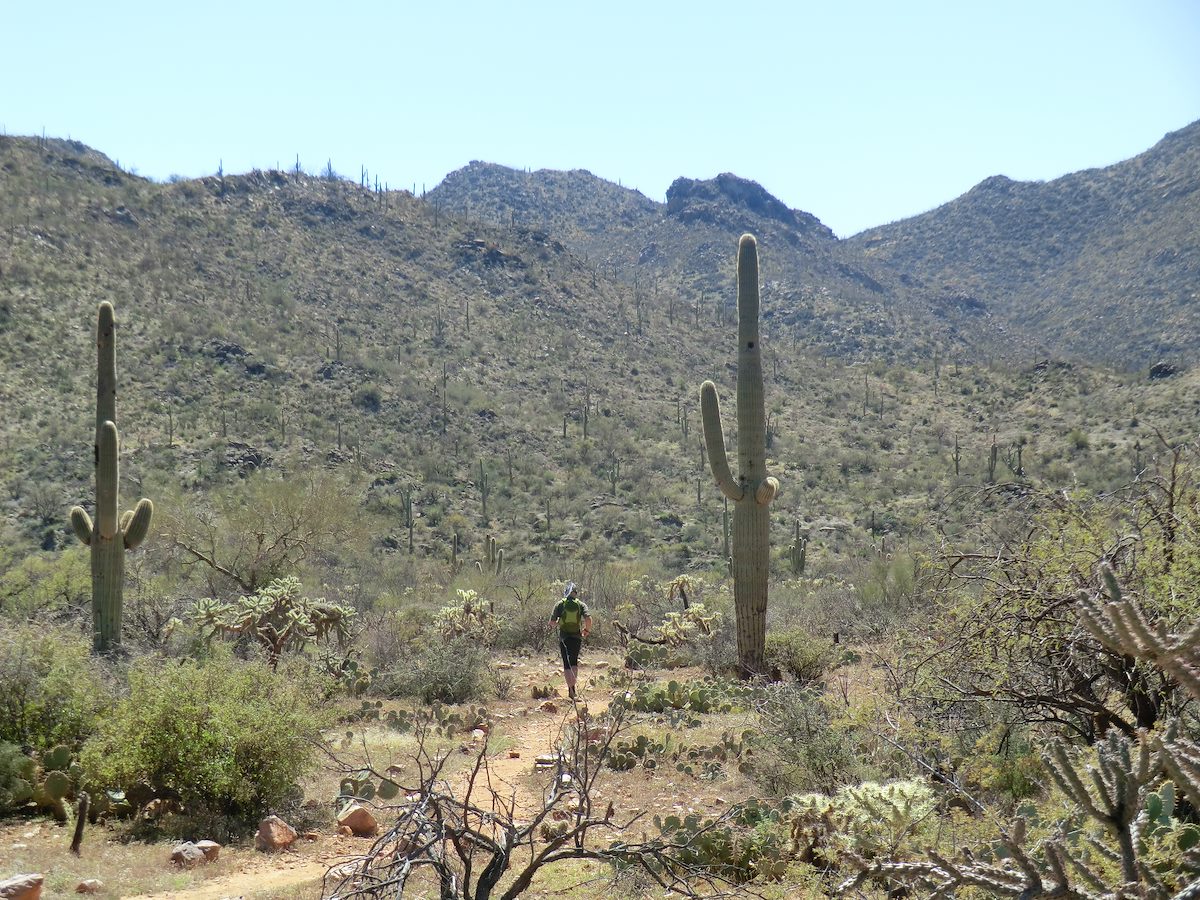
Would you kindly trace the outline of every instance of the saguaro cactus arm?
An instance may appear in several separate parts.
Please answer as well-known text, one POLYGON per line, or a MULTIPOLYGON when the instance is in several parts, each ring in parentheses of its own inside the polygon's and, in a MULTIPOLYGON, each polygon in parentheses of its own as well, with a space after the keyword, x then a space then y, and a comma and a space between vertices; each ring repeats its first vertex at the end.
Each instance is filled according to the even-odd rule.
POLYGON ((123 518, 124 547, 129 550, 134 550, 142 543, 148 532, 153 512, 153 502, 143 497, 136 505, 134 510, 126 514, 129 518, 127 522, 123 518))
POLYGON ((779 483, 778 479, 772 476, 767 478, 759 484, 755 494, 755 500, 760 505, 766 506, 774 499, 779 490, 779 483))
POLYGON ((70 523, 76 535, 84 546, 90 546, 92 538, 93 528, 93 524, 91 519, 86 510, 78 506, 74 506, 70 511, 70 523))
POLYGON ((744 489, 734 478, 730 469, 726 452, 720 413, 720 406, 715 384, 711 381, 705 381, 701 388, 701 407, 704 436, 712 473, 717 484, 724 495, 735 502, 741 500, 744 495, 744 489))

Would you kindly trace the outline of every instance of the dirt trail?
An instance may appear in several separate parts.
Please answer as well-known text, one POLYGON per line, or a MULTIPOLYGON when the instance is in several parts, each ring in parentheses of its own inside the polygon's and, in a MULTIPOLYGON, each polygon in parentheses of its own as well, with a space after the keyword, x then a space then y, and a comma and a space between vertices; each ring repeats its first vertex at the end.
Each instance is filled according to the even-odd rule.
MULTIPOLYGON (((541 807, 541 779, 530 779, 537 755, 552 753, 564 724, 575 719, 578 709, 585 708, 594 716, 607 706, 607 693, 597 681, 604 664, 580 676, 579 707, 562 697, 550 698, 553 708, 542 709, 543 701, 529 699, 531 685, 551 683, 561 690, 561 671, 553 664, 536 663, 523 669, 517 688, 521 699, 490 705, 495 718, 492 725, 502 748, 488 755, 488 768, 492 788, 505 798, 515 797, 518 815, 541 807)), ((330 867, 346 862, 367 848, 366 841, 323 834, 316 843, 298 842, 295 851, 273 855, 229 848, 223 851, 230 857, 231 872, 200 881, 184 889, 141 895, 131 900, 165 900, 172 897, 187 900, 232 900, 278 893, 298 898, 319 897, 322 880, 330 867)))
MULTIPOLYGON (((299 840, 290 851, 265 855, 248 846, 225 846, 217 863, 190 873, 173 873, 166 861, 170 845, 122 843, 105 847, 99 831, 87 834, 83 859, 66 858, 64 849, 69 837, 64 829, 42 822, 14 821, 0 825, 0 878, 9 873, 7 863, 24 865, 21 871, 43 871, 57 886, 46 890, 43 897, 68 897, 78 881, 97 876, 108 885, 103 896, 123 896, 137 900, 222 900, 226 898, 297 900, 319 897, 324 876, 331 867, 347 862, 369 849, 371 841, 321 832, 315 841, 299 840), (147 891, 150 885, 169 885, 170 889, 147 891), (134 896, 128 889, 134 885, 145 893, 134 896)), ((521 819, 540 809, 549 776, 534 769, 537 756, 553 753, 561 732, 585 706, 594 718, 606 708, 610 690, 603 676, 605 662, 594 658, 585 662, 581 675, 579 706, 562 697, 551 698, 552 710, 530 696, 532 686, 550 684, 563 691, 561 670, 548 660, 510 662, 503 665, 513 676, 513 699, 488 703, 493 720, 487 761, 491 787, 506 801, 515 800, 516 816, 521 819)), ((476 802, 486 806, 486 785, 481 783, 476 802)), ((462 735, 469 752, 479 744, 469 735, 462 735)), ((380 817, 382 826, 388 825, 386 812, 380 817)))
POLYGON ((184 889, 140 895, 130 900, 165 900, 169 898, 188 898, 194 900, 232 900, 257 896, 265 892, 283 892, 295 888, 297 897, 319 897, 321 882, 330 867, 346 860, 354 848, 345 841, 338 841, 339 846, 328 848, 314 855, 298 851, 269 856, 253 851, 243 851, 244 860, 239 860, 236 871, 199 882, 184 889))

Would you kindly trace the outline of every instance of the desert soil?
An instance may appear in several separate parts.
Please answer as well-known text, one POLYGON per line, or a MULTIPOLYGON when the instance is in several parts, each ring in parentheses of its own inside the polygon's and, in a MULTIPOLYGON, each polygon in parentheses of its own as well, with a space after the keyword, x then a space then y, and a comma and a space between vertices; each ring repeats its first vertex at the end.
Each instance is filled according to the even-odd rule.
MULTIPOLYGON (((69 830, 44 820, 0 824, 0 879, 12 873, 9 862, 19 858, 40 861, 47 879, 43 898, 76 896, 74 886, 84 879, 98 877, 106 884, 99 897, 130 897, 134 900, 253 898, 319 898, 323 878, 331 867, 347 862, 370 846, 369 840, 338 836, 330 831, 319 833, 316 840, 298 840, 291 850, 274 854, 255 852, 251 846, 222 848, 219 862, 185 873, 172 873, 168 858, 171 844, 138 845, 118 842, 114 835, 92 827, 87 834, 80 860, 68 855, 69 830), (89 872, 89 856, 96 860, 103 872, 89 872), (122 872, 117 858, 130 857, 129 868, 122 872), (148 893, 130 894, 131 883, 148 893)), ((565 692, 557 665, 539 660, 503 664, 514 676, 514 692, 518 698, 489 704, 494 732, 502 738, 500 750, 488 757, 492 783, 503 794, 515 796, 518 809, 530 809, 542 801, 531 774, 536 756, 551 751, 565 722, 576 715, 569 700, 559 697, 543 710, 542 701, 529 698, 532 685, 548 683, 565 692)), ((588 704, 593 715, 606 705, 610 692, 602 676, 612 660, 581 674, 579 702, 588 704)))

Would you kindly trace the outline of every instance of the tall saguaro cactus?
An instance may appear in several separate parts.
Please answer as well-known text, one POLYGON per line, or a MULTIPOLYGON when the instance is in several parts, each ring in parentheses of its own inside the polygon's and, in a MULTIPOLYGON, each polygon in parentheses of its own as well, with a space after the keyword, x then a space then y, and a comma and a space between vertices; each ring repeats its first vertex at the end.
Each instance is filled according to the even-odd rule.
POLYGON ((149 499, 140 499, 135 508, 118 516, 119 438, 116 424, 115 316, 113 306, 106 301, 99 305, 97 324, 97 343, 98 353, 96 421, 94 453, 96 485, 96 519, 95 524, 83 508, 76 506, 70 512, 71 525, 80 541, 91 548, 94 650, 103 654, 120 645, 123 599, 124 553, 140 546, 148 531, 154 507, 149 499))
POLYGON ((734 504, 732 535, 732 564, 739 666, 748 674, 761 673, 764 669, 769 560, 769 505, 779 490, 779 481, 766 473, 766 426, 761 351, 759 336, 759 290, 757 245, 754 237, 746 233, 739 241, 737 264, 738 304, 737 406, 738 474, 736 480, 728 464, 716 385, 706 380, 701 388, 702 423, 711 471, 722 493, 734 504))

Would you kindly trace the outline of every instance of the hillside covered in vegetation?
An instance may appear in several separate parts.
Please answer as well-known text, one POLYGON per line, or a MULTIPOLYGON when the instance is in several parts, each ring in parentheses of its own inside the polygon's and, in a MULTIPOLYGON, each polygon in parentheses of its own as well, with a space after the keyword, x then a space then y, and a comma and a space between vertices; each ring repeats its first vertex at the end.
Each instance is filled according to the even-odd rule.
POLYGON ((995 896, 1089 896, 1082 884, 1187 896, 1197 877, 1195 655, 1197 541, 1195 286, 1194 126, 1130 163, 1037 186, 990 180, 945 208, 840 242, 818 221, 736 175, 675 182, 663 205, 581 171, 524 173, 474 162, 423 197, 296 170, 151 183, 77 142, 0 137, 0 698, 0 813, 68 819, 85 788, 122 835, 240 838, 266 812, 284 812, 332 836, 347 802, 371 807, 393 842, 358 846, 359 873, 337 868, 323 890, 372 897, 371 878, 409 878, 405 860, 421 858, 428 887, 491 878, 511 897, 583 887, 582 896, 656 896, 662 887, 779 896, 880 896, 975 887, 995 896), (734 250, 743 231, 759 235, 766 468, 781 484, 771 509, 765 678, 737 678, 726 505, 710 476, 698 405, 701 382, 715 381, 732 447, 737 369, 734 250), (97 305, 114 304, 121 508, 152 499, 151 530, 125 565, 123 651, 90 654, 92 580, 75 505, 93 510, 97 305), (568 579, 579 583, 598 624, 585 658, 580 705, 563 703, 547 612, 568 579), (544 863, 518 871, 498 833, 544 863), (422 844, 434 819, 456 836, 422 844))

